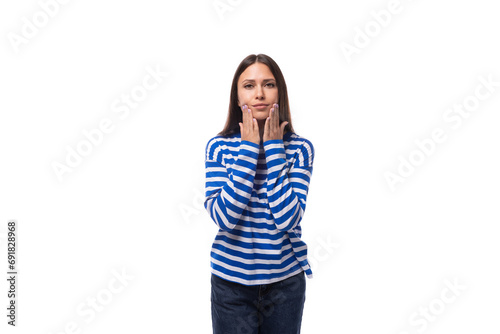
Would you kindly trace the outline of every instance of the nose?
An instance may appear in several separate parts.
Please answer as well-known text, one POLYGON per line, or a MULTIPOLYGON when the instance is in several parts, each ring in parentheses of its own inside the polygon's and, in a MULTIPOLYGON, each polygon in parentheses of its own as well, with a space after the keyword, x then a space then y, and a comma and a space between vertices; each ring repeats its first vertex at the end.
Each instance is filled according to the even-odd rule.
POLYGON ((256 91, 256 98, 259 100, 264 99, 265 95, 264 97, 264 91, 261 85, 258 85, 256 91))

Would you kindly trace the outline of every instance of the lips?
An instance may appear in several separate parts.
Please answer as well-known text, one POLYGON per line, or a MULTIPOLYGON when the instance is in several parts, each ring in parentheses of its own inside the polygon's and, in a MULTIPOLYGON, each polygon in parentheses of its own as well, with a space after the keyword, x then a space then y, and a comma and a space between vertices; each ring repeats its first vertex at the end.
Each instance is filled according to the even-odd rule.
POLYGON ((258 105, 253 105, 254 108, 261 109, 265 108, 269 106, 268 104, 256 104, 258 105))

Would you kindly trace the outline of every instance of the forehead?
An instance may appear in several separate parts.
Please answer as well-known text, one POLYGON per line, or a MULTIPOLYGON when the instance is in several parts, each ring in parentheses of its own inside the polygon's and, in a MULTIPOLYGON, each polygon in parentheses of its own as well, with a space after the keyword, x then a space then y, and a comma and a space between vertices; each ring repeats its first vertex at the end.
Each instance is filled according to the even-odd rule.
POLYGON ((273 80, 275 79, 267 65, 260 63, 254 63, 245 69, 240 76, 239 81, 240 82, 244 81, 244 80, 248 81, 253 80, 258 81, 273 80))

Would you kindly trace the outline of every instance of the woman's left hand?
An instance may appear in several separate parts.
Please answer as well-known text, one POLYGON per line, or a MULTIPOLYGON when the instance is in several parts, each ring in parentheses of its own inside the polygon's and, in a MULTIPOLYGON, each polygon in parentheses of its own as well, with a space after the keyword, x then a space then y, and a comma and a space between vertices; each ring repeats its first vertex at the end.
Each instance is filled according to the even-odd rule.
POLYGON ((265 123, 264 127, 263 142, 270 140, 279 139, 283 139, 283 135, 284 129, 288 123, 286 120, 280 126, 279 121, 279 108, 278 104, 274 104, 274 108, 271 108, 270 113, 265 123))

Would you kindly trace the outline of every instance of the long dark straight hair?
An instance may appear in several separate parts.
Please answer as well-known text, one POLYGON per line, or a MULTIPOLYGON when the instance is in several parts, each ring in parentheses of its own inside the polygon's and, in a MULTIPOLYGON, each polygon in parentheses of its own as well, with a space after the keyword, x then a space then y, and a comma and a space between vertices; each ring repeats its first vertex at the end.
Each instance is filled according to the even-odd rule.
POLYGON ((278 90, 278 99, 280 124, 285 121, 289 122, 285 127, 284 132, 294 132, 292 124, 288 98, 287 89, 284 77, 277 63, 270 57, 264 54, 253 55, 246 56, 239 65, 234 75, 231 88, 228 115, 224 129, 217 135, 226 136, 240 132, 239 122, 242 122, 242 112, 240 107, 238 104, 238 89, 237 85, 241 74, 245 71, 247 67, 258 62, 266 65, 270 70, 275 78, 278 90))

